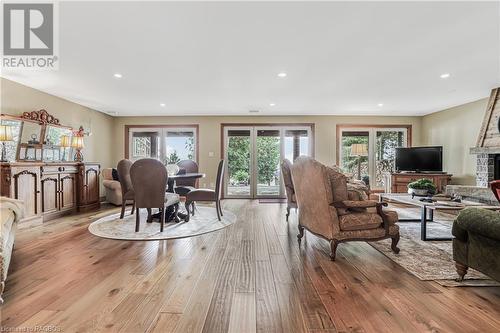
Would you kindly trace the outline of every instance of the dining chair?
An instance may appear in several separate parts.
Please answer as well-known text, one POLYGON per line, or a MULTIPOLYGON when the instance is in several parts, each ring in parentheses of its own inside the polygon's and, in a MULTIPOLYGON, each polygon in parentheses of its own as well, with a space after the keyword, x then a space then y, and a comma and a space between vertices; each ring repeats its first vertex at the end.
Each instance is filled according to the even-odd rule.
MULTIPOLYGON (((193 178, 191 179, 180 179, 176 180, 175 193, 179 194, 180 196, 184 196, 188 193, 196 188, 197 183, 197 179, 193 178)), ((195 161, 189 160, 183 160, 179 162, 178 161, 177 165, 180 169, 185 171, 185 173, 198 173, 198 165, 195 161)))
MULTIPOLYGON (((180 197, 174 193, 166 193, 167 187, 168 175, 165 166, 159 161, 155 159, 147 158, 136 161, 130 168, 130 175, 135 194, 136 224, 135 231, 138 232, 140 223, 140 208, 147 208, 149 211, 153 208, 158 208, 160 211, 160 232, 163 232, 165 219, 165 208, 174 205, 176 216, 180 197)), ((150 221, 148 216, 148 222, 150 221)))
POLYGON ((287 159, 283 159, 281 166, 282 172, 286 193, 287 198, 286 221, 288 221, 290 213, 291 208, 297 209, 297 205, 295 192, 291 175, 291 171, 292 163, 287 159))
POLYGON ((220 201, 221 197, 223 179, 224 167, 224 160, 221 160, 218 165, 216 180, 215 190, 209 189, 195 189, 186 194, 186 200, 185 204, 187 215, 186 221, 189 221, 190 207, 196 202, 215 202, 217 215, 219 221, 221 221, 221 217, 223 214, 220 201))
POLYGON ((130 175, 130 170, 133 162, 127 159, 122 159, 124 160, 119 161, 117 167, 118 176, 121 188, 122 198, 122 205, 121 210, 120 219, 123 219, 124 217, 127 201, 133 201, 132 209, 131 212, 131 216, 134 212, 135 202, 135 195, 130 175))

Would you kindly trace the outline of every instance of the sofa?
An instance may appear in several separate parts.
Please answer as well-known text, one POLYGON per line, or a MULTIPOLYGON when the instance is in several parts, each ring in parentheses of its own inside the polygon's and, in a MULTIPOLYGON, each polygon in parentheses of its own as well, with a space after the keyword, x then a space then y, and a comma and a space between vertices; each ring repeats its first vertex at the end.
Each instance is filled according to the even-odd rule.
POLYGON ((121 186, 119 181, 113 179, 112 168, 104 168, 101 173, 103 178, 103 185, 105 188, 106 196, 106 200, 110 203, 119 206, 122 204, 122 195, 121 186))
POLYGON ((453 224, 452 233, 455 238, 453 240, 453 258, 455 262, 456 269, 459 276, 458 280, 462 281, 469 267, 479 271, 495 280, 500 281, 500 212, 477 208, 467 208, 460 212, 453 224))
POLYGON ((5 288, 5 282, 7 277, 9 266, 12 256, 16 231, 19 220, 23 217, 23 208, 22 201, 4 197, 0 197, 0 276, 0 304, 3 303, 2 295, 5 288))

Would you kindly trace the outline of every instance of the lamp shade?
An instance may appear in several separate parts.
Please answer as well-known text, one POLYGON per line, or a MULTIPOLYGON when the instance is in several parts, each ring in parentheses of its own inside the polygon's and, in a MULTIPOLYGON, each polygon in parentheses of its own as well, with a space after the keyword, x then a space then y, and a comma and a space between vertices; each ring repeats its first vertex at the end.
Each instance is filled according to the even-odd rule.
POLYGON ((84 147, 84 145, 83 136, 75 136, 72 138, 72 142, 71 146, 74 148, 79 149, 83 149, 84 147))
POLYGON ((61 137, 61 142, 60 146, 63 147, 70 147, 71 145, 71 137, 69 136, 64 135, 62 136, 61 137))
POLYGON ((0 141, 4 142, 5 141, 11 141, 13 140, 12 127, 8 125, 0 125, 0 141))
POLYGON ((351 150, 350 155, 353 156, 368 156, 368 149, 367 144, 352 144, 351 146, 351 150))

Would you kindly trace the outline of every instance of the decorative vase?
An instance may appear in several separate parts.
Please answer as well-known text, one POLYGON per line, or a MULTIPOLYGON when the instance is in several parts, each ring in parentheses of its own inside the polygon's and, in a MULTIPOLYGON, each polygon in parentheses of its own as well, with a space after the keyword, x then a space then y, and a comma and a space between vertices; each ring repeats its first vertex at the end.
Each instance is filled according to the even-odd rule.
POLYGON ((171 176, 176 175, 179 171, 180 169, 178 165, 176 164, 168 164, 166 167, 168 175, 171 176))

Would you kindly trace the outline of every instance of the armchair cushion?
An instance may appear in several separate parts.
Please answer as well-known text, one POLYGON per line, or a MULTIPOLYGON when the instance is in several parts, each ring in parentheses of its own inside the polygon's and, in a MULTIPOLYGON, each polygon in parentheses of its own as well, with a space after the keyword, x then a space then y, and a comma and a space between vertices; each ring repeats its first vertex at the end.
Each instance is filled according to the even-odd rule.
POLYGON ((345 215, 339 216, 340 229, 343 231, 362 230, 373 229, 378 228, 382 225, 383 221, 380 215, 373 213, 351 213, 345 215))
POLYGON ((500 240, 500 213, 493 211, 477 208, 467 208, 460 212, 453 227, 453 235, 464 241, 467 239, 467 232, 475 233, 491 239, 500 240))
POLYGON ((165 205, 168 206, 166 207, 171 206, 175 204, 178 204, 180 200, 179 195, 175 193, 171 193, 167 192, 165 195, 165 205))

